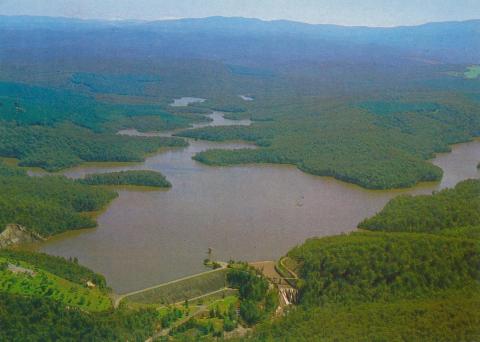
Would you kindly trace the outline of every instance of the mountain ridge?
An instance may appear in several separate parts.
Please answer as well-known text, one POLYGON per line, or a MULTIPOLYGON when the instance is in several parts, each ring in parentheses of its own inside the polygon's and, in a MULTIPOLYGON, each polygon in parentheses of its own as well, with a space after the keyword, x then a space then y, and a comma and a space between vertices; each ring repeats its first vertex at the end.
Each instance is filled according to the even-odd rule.
POLYGON ((99 23, 122 24, 142 24, 184 22, 210 21, 214 20, 218 21, 231 20, 235 20, 246 21, 269 24, 292 24, 313 27, 322 27, 347 28, 355 29, 359 28, 370 29, 384 29, 415 28, 434 25, 451 24, 480 23, 480 18, 476 19, 437 21, 426 22, 421 24, 409 25, 383 26, 353 25, 348 25, 324 23, 311 23, 293 20, 283 19, 275 19, 269 20, 251 17, 233 16, 218 16, 196 17, 191 17, 153 20, 133 19, 110 19, 84 18, 60 16, 46 16, 24 15, 4 15, 0 14, 0 19, 23 19, 43 21, 65 21, 81 23, 99 23))

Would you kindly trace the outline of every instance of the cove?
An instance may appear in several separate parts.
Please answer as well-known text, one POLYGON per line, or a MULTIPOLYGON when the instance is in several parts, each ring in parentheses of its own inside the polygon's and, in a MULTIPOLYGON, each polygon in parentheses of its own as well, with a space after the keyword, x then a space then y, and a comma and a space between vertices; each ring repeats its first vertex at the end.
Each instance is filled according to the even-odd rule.
MULTIPOLYGON (((132 189, 119 189, 119 196, 98 218, 98 228, 61 235, 40 245, 41 251, 51 254, 78 258, 79 262, 105 275, 110 286, 119 293, 136 290, 205 270, 202 264, 208 248, 213 248, 213 258, 223 260, 270 260, 280 257, 292 247, 310 237, 333 235, 353 231, 361 220, 381 209, 389 199, 402 193, 422 194, 453 186, 463 179, 479 177, 476 165, 480 160, 480 140, 453 146, 451 153, 437 155, 432 162, 444 169, 444 177, 440 183, 422 184, 412 189, 385 191, 368 190, 330 178, 308 175, 291 166, 273 165, 251 165, 231 167, 212 167, 201 164, 190 158, 196 153, 211 148, 255 148, 245 143, 219 143, 190 140, 190 147, 164 151, 150 157, 143 163, 122 165, 86 164, 63 172, 68 177, 81 177, 89 173, 107 172, 123 170, 156 170, 162 172, 173 185, 169 191, 139 191, 132 189)), ((221 113, 215 112, 209 116, 213 121, 195 126, 249 124, 249 120, 235 121, 224 119, 221 113)), ((168 135, 172 133, 140 133, 128 129, 121 134, 168 135)))

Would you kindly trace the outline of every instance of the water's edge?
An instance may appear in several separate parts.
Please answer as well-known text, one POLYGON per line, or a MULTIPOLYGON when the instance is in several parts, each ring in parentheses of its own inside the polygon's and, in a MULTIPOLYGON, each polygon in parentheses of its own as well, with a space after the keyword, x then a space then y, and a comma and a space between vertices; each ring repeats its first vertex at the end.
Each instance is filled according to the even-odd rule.
MULTIPOLYGON (((479 176, 476 165, 480 159, 480 140, 453 146, 451 153, 437 155, 432 162, 444 170, 443 182, 423 184, 411 189, 384 191, 368 190, 330 178, 308 175, 291 166, 281 165, 254 165, 227 167, 212 167, 200 164, 190 158, 195 154, 210 148, 224 148, 228 149, 252 147, 251 144, 233 142, 223 143, 190 140, 189 147, 164 151, 148 158, 142 163, 123 165, 83 165, 64 171, 65 176, 77 178, 92 173, 125 170, 156 170, 164 173, 173 185, 172 190, 143 192, 130 189, 119 189, 119 196, 98 218, 99 228, 84 231, 79 234, 66 234, 41 244, 39 249, 51 254, 78 258, 81 263, 105 275, 111 287, 118 293, 127 292, 203 271, 202 263, 208 249, 212 247, 215 259, 270 260, 278 258, 295 245, 310 237, 340 234, 354 230, 359 222, 382 208, 390 198, 403 193, 421 194, 455 185, 458 181, 479 176)), ((221 112, 210 113, 211 122, 199 124, 194 127, 251 124, 249 120, 226 120, 221 112)), ((173 132, 155 133, 139 133, 133 130, 123 130, 121 134, 170 136, 173 132)))

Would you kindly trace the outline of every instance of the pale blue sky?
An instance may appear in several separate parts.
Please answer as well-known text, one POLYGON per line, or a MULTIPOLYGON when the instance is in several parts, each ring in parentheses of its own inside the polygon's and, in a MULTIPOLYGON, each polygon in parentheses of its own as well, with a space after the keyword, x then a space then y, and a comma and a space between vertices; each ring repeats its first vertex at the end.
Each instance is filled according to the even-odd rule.
POLYGON ((285 19, 313 23, 330 23, 344 25, 388 26, 407 25, 412 25, 435 21, 463 20, 480 18, 480 0, 0 0, 0 14, 7 15, 33 15, 56 16, 103 19, 136 19, 151 20, 192 17, 202 17, 219 15, 224 16, 238 16, 258 18, 267 20, 278 19, 285 19))

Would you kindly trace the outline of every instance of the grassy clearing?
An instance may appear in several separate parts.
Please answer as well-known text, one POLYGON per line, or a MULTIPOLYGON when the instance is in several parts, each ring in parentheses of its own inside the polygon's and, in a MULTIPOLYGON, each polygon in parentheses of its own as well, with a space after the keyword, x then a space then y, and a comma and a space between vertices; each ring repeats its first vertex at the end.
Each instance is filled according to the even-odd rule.
POLYGON ((225 316, 228 312, 228 310, 232 305, 236 306, 238 302, 238 297, 233 295, 229 295, 222 299, 223 300, 218 300, 213 302, 209 305, 209 309, 213 309, 217 312, 225 316))
POLYGON ((191 277, 174 282, 169 283, 138 293, 132 294, 126 298, 129 302, 140 303, 165 304, 174 303, 193 298, 224 288, 226 283, 226 270, 222 269, 217 271, 204 273, 197 276, 191 277))
POLYGON ((48 298, 62 303, 68 306, 72 306, 80 308, 87 311, 96 312, 107 310, 111 308, 111 302, 107 295, 98 289, 89 289, 83 286, 64 279, 24 262, 12 262, 8 259, 4 258, 0 258, 0 292, 36 297, 48 298), (20 267, 13 272, 8 266, 10 264, 20 267))
POLYGON ((36 269, 40 269, 67 280, 80 285, 84 285, 89 281, 93 283, 98 287, 103 290, 107 288, 105 277, 97 273, 96 273, 84 266, 80 265, 76 259, 68 260, 62 257, 39 253, 27 250, 13 249, 2 249, 0 252, 0 257, 8 259, 10 263, 15 264, 22 262, 31 265, 36 269))

